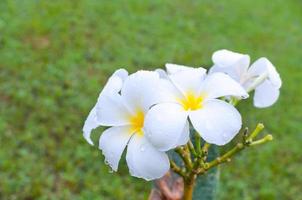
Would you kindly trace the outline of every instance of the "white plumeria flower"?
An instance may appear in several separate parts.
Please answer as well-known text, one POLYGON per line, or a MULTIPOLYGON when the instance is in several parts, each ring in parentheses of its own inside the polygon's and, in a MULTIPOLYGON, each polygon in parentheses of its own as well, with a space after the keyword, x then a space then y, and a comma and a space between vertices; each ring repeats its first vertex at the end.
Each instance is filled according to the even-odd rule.
POLYGON ((100 138, 99 147, 102 151, 105 157, 107 163, 111 166, 112 170, 117 171, 119 161, 124 150, 128 145, 127 150, 126 158, 130 173, 133 176, 150 180, 162 177, 168 171, 170 167, 168 156, 165 153, 158 150, 151 144, 145 136, 144 119, 146 114, 151 106, 157 103, 160 99, 159 83, 160 79, 158 73, 147 71, 139 71, 127 77, 124 76, 125 70, 115 72, 109 80, 105 88, 100 95, 97 103, 90 113, 84 125, 84 134, 89 143, 93 142, 89 139, 90 131, 99 125, 106 126, 113 126, 103 132, 100 138), (120 75, 122 71, 123 76, 120 75))
POLYGON ((261 108, 268 107, 275 103, 279 96, 279 89, 281 88, 282 82, 278 73, 275 68, 270 61, 266 58, 261 58, 256 61, 249 67, 250 61, 249 55, 241 54, 227 50, 219 50, 213 54, 212 58, 214 65, 210 70, 210 72, 223 72, 227 74, 242 85, 246 90, 248 92, 255 90, 254 99, 254 106, 261 108))
POLYGON ((205 68, 193 68, 171 64, 166 64, 168 76, 161 70, 157 70, 161 77, 167 77, 166 82, 167 91, 166 92, 166 102, 158 104, 152 107, 146 116, 145 123, 145 128, 148 133, 146 136, 155 147, 162 151, 166 151, 174 148, 179 145, 185 144, 189 138, 189 118, 193 126, 206 142, 219 145, 223 145, 227 143, 237 134, 241 127, 242 123, 241 116, 237 110, 231 105, 217 98, 229 95, 239 96, 243 98, 247 98, 248 94, 239 84, 227 75, 220 73, 215 73, 207 76, 205 68))

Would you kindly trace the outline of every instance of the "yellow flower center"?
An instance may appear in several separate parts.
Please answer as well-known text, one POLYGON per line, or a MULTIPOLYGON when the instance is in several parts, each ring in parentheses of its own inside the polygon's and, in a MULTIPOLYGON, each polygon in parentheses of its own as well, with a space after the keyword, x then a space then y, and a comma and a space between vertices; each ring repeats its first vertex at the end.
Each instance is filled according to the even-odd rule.
POLYGON ((202 103, 204 99, 204 95, 194 95, 193 93, 189 92, 185 95, 185 98, 179 100, 179 101, 185 110, 196 110, 202 108, 202 103))
POLYGON ((131 133, 136 133, 141 136, 143 136, 143 130, 142 130, 144 123, 144 112, 142 111, 137 111, 136 114, 130 117, 131 131, 131 133))

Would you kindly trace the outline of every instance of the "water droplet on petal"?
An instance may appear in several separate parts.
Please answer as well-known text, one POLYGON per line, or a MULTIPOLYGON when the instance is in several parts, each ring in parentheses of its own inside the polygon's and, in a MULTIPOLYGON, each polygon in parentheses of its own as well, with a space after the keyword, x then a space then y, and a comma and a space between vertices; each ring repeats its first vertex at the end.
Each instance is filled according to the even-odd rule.
POLYGON ((140 147, 140 151, 143 152, 145 151, 145 145, 141 145, 140 147))
POLYGON ((223 134, 222 136, 224 140, 227 140, 228 138, 228 134, 224 133, 223 134))

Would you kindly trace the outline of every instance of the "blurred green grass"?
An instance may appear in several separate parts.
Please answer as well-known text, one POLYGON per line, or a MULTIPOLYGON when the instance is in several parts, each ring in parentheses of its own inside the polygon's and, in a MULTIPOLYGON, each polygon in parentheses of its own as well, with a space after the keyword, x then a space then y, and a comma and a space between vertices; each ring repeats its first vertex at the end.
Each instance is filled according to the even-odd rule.
MULTIPOLYGON (((284 82, 279 102, 269 109, 255 110, 250 101, 239 106, 247 126, 254 127, 259 120, 266 125, 266 132, 274 135, 275 139, 273 143, 242 153, 231 163, 222 167, 219 199, 302 199, 301 143, 302 139, 302 92, 301 88, 302 70, 301 62, 302 32, 302 2, 297 0, 213 1, 209 0, 199 1, 104 1, 90 0, 86 1, 60 0, 49 1, 27 0, 1 0, 0 5, 0 172, 0 199, 146 199, 151 184, 129 176, 125 162, 121 162, 121 170, 116 174, 111 174, 105 165, 100 151, 95 147, 90 147, 82 137, 81 128, 89 111, 96 101, 98 94, 108 77, 115 69, 123 67, 132 72, 138 69, 153 69, 163 66, 167 61, 194 66, 209 66, 211 62, 211 54, 218 49, 225 48, 241 52, 249 53, 254 60, 261 56, 266 56, 276 65, 284 82)), ((95 141, 101 133, 99 129, 93 133, 95 141)))

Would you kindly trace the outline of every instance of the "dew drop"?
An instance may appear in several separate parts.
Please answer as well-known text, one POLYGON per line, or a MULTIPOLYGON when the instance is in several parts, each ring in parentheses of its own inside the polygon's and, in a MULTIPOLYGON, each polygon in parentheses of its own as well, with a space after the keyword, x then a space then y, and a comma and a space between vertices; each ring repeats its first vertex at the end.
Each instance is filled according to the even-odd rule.
POLYGON ((228 138, 228 136, 225 132, 222 136, 224 140, 227 140, 228 138))
POLYGON ((143 145, 140 146, 140 151, 143 152, 145 151, 145 146, 143 145))

